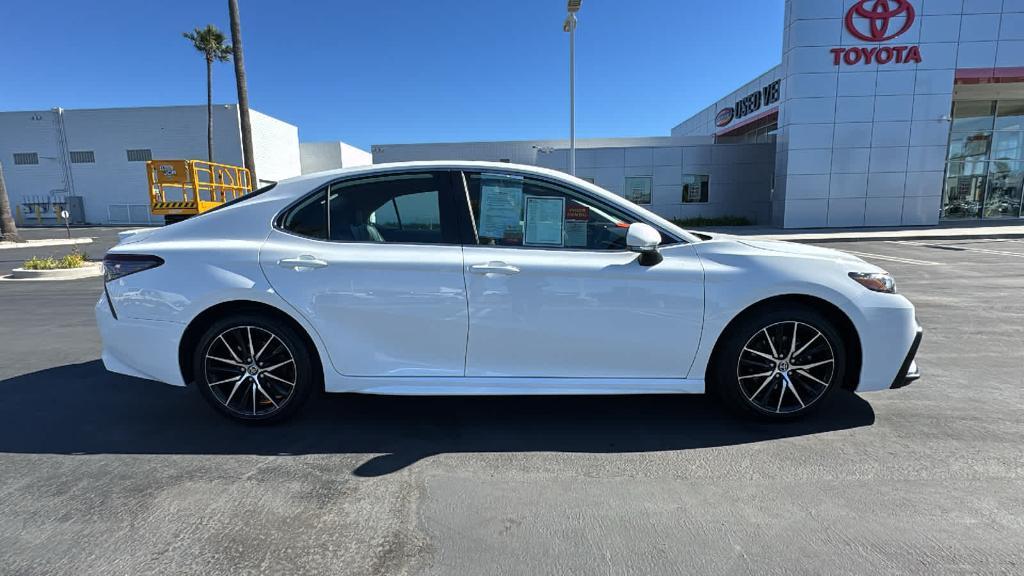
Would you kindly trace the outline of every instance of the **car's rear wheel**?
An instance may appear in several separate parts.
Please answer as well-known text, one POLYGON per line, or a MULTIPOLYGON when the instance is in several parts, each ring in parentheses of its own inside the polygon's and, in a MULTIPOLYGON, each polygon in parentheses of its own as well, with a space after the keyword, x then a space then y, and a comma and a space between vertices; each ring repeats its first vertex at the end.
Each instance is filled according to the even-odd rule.
POLYGON ((199 340, 194 355, 194 381, 201 394, 217 411, 233 419, 248 422, 272 422, 288 417, 301 407, 313 387, 314 375, 307 346, 290 325, 275 319, 256 315, 239 315, 223 319, 210 326, 199 340))
POLYGON ((831 397, 844 380, 846 367, 846 348, 839 331, 829 319, 812 308, 794 305, 780 309, 756 312, 740 320, 725 337, 714 365, 714 391, 734 409, 766 419, 789 419, 803 416, 822 407, 831 397))

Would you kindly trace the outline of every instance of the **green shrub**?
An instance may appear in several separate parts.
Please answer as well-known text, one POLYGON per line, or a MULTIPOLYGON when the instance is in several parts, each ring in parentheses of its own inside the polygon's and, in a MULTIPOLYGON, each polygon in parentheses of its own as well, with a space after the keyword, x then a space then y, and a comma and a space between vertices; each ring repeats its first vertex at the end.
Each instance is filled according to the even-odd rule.
POLYGON ((34 257, 24 262, 22 267, 29 270, 44 270, 65 269, 82 267, 85 263, 85 256, 81 253, 76 251, 57 259, 51 256, 44 258, 34 257))
POLYGON ((749 219, 739 216, 723 216, 719 217, 699 217, 683 219, 671 219, 672 223, 682 227, 703 227, 726 226, 746 226, 754 224, 749 219))

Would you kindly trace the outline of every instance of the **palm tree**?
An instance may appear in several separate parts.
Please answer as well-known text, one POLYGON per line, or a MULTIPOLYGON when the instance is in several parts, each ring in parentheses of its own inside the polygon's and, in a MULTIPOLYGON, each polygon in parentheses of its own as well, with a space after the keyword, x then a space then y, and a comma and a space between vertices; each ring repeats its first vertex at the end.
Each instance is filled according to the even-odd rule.
POLYGON ((228 0, 232 43, 240 121, 244 165, 250 172, 251 181, 255 187, 259 188, 255 170, 250 117, 249 112, 246 74, 245 70, 240 25, 240 19, 237 0, 228 0))
POLYGON ((19 243, 25 241, 19 236, 17 228, 12 216, 10 204, 3 175, 3 170, 2 163, 0 163, 0 240, 10 241, 19 243))
POLYGON ((207 140, 208 148, 208 161, 213 162, 213 128, 212 105, 212 65, 214 61, 224 62, 230 59, 232 49, 231 45, 225 44, 225 36, 215 25, 209 24, 204 28, 196 28, 191 32, 182 33, 185 38, 191 41, 196 50, 202 53, 206 62, 207 80, 207 90, 208 136, 207 140))

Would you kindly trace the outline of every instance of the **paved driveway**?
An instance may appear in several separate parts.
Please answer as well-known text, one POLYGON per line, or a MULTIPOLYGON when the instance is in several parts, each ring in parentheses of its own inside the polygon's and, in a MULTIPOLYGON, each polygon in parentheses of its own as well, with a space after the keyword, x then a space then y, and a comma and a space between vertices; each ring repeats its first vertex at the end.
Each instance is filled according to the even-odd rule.
MULTIPOLYGON (((396 398, 341 395, 315 401, 299 420, 266 429, 234 425, 213 413, 194 392, 106 373, 98 361, 99 345, 91 314, 101 286, 99 280, 0 285, 0 574, 300 574, 819 574, 1020 572, 1024 562, 1024 242, 972 240, 828 244, 856 252, 896 273, 900 289, 916 303, 927 334, 918 357, 926 376, 907 390, 840 397, 829 409, 803 422, 775 426, 736 421, 702 397, 580 398, 396 398)), ((98 231, 89 255, 100 255, 113 241, 113 231, 98 231)), ((32 255, 0 250, 0 267, 32 255)))

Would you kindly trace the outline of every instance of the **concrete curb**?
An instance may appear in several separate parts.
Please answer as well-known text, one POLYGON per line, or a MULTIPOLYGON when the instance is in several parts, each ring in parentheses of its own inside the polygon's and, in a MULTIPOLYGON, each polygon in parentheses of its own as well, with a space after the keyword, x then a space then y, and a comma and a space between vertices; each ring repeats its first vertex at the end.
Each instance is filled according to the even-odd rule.
POLYGON ((70 269, 40 270, 29 270, 22 268, 14 268, 9 276, 2 278, 5 280, 25 280, 48 281, 73 280, 95 277, 103 275, 103 268, 102 263, 88 263, 81 267, 70 269))
POLYGON ((89 244, 93 242, 93 238, 89 238, 55 239, 28 240, 24 243, 0 242, 0 250, 9 249, 23 249, 56 246, 66 246, 84 244, 89 244))
POLYGON ((780 235, 742 236, 748 238, 762 240, 778 240, 796 242, 836 243, 866 241, 937 240, 964 240, 1005 239, 1024 238, 1024 232, 1019 233, 1001 233, 981 235, 975 234, 954 234, 932 235, 922 234, 918 235, 896 234, 891 235, 881 234, 870 234, 854 237, 841 237, 833 235, 780 235))
POLYGON ((794 231, 777 231, 763 228, 750 230, 718 228, 697 230, 714 234, 724 234, 741 238, 764 240, 776 240, 796 242, 816 242, 820 243, 841 242, 908 240, 971 240, 1024 238, 1024 224, 1010 224, 1012 225, 903 229, 869 229, 855 230, 847 229, 794 231))

